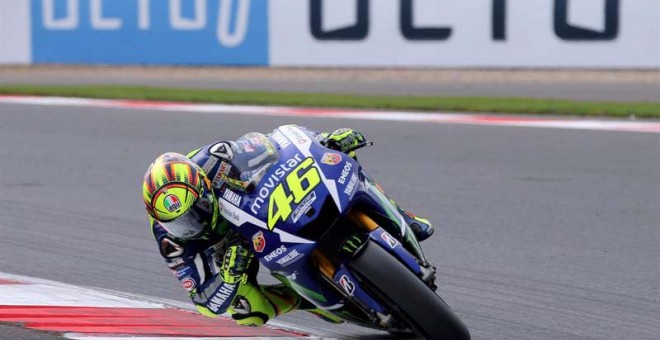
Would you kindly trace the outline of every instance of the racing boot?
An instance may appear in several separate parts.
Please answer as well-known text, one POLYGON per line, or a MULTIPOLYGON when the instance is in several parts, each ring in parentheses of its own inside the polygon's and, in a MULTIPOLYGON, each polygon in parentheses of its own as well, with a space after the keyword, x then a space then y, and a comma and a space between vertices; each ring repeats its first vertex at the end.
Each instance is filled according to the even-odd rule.
POLYGON ((260 285, 256 286, 249 283, 243 283, 239 288, 237 295, 228 311, 236 323, 243 326, 261 326, 273 318, 287 313, 297 309, 302 299, 297 293, 290 288, 282 284, 274 285, 260 285))
POLYGON ((396 206, 398 210, 404 218, 405 222, 409 225, 416 237, 419 242, 423 241, 427 239, 434 233, 434 229, 430 221, 426 219, 420 217, 410 212, 404 210, 400 208, 397 204, 392 201, 392 203, 396 206))
POLYGON ((343 320, 324 310, 319 308, 303 299, 292 289, 287 286, 282 284, 274 285, 261 285, 257 287, 247 283, 240 286, 239 291, 229 312, 237 324, 245 326, 262 326, 269 320, 275 317, 297 310, 303 310, 313 314, 330 323, 343 323, 343 320))

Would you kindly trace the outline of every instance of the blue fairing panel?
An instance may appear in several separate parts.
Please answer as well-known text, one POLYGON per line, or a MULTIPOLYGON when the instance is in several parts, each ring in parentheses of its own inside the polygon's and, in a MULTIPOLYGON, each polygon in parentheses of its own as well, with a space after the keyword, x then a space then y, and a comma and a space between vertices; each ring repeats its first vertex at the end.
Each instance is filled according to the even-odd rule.
POLYGON ((256 186, 253 194, 244 201, 243 209, 250 212, 262 221, 267 221, 269 229, 280 228, 294 234, 318 216, 326 200, 331 200, 340 212, 346 212, 351 198, 358 187, 358 175, 359 165, 356 161, 344 154, 324 147, 313 139, 313 135, 307 135, 307 131, 300 128, 287 126, 277 130, 270 136, 279 151, 280 162, 272 166, 256 186))

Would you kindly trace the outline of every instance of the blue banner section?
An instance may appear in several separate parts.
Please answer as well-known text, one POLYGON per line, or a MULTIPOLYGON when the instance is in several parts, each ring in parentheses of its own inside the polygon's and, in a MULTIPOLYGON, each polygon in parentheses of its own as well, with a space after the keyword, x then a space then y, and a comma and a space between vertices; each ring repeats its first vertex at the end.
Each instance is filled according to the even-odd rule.
POLYGON ((268 0, 31 0, 33 63, 135 64, 224 65, 251 65, 264 66, 269 64, 268 18, 268 0))

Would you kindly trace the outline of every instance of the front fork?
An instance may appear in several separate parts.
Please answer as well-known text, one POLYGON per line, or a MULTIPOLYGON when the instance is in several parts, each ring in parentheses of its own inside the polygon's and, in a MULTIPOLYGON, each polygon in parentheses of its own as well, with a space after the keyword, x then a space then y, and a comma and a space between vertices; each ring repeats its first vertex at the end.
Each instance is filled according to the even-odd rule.
MULTIPOLYGON (((373 322, 377 322, 384 327, 392 327, 393 318, 389 310, 376 300, 358 284, 360 282, 344 264, 334 265, 318 248, 313 254, 322 276, 331 284, 342 291, 344 295, 354 302, 365 314, 370 316, 373 322)), ((360 210, 352 210, 348 215, 349 220, 369 235, 367 239, 362 239, 359 245, 351 252, 354 257, 368 241, 375 242, 401 260, 404 265, 419 276, 421 280, 435 291, 435 268, 431 266, 425 261, 421 261, 404 246, 400 240, 394 237, 388 232, 377 225, 375 221, 360 210)), ((413 234, 409 233, 416 242, 413 234)))
MULTIPOLYGON (((419 277, 434 291, 436 290, 435 279, 436 268, 430 265, 426 259, 418 242, 414 234, 405 221, 400 220, 406 228, 403 236, 398 240, 403 242, 403 247, 414 256, 418 266, 406 264, 415 273, 420 272, 419 277)), ((373 234, 379 227, 373 220, 363 212, 358 210, 353 210, 348 215, 349 219, 355 224, 359 226, 364 230, 373 234)), ((379 233, 381 239, 394 250, 396 242, 388 231, 384 233, 379 233)), ((400 253, 398 257, 405 262, 409 257, 400 253)), ((398 214, 398 211, 395 207, 393 212, 398 214)), ((380 190, 377 191, 382 193, 380 190)))

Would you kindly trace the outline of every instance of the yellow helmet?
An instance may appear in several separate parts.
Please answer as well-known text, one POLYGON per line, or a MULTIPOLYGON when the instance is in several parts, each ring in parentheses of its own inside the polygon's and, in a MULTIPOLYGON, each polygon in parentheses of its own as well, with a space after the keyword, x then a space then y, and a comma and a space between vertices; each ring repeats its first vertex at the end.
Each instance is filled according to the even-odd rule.
POLYGON ((217 199, 213 193, 209 180, 199 166, 183 155, 176 153, 165 153, 157 158, 150 166, 145 174, 143 184, 143 197, 147 211, 167 232, 180 239, 198 238, 215 227, 218 218, 217 199))

